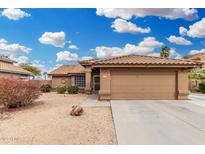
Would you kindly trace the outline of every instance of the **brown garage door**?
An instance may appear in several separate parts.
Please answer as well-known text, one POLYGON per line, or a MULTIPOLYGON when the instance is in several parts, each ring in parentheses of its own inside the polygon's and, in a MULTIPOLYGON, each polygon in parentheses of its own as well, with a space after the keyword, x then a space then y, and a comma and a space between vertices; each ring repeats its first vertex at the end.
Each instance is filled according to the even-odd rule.
POLYGON ((129 70, 114 70, 116 71, 111 71, 111 98, 114 99, 148 99, 146 100, 153 99, 176 99, 176 74, 173 70, 173 72, 157 71, 158 70, 149 71, 129 70))

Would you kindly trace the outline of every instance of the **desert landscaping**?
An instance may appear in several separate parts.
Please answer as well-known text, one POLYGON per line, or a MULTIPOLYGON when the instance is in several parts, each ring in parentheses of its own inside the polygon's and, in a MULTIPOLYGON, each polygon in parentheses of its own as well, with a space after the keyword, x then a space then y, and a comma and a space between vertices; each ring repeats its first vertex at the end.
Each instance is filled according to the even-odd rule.
POLYGON ((77 94, 73 95, 67 94, 58 94, 55 92, 51 92, 49 93, 43 93, 38 100, 35 101, 35 103, 18 109, 10 110, 6 118, 0 120, 0 144, 117 144, 115 131, 110 107, 104 106, 88 107, 84 107, 84 111, 83 115, 79 116, 74 116, 68 115, 73 105, 80 105, 87 99, 87 95, 83 94, 77 94))

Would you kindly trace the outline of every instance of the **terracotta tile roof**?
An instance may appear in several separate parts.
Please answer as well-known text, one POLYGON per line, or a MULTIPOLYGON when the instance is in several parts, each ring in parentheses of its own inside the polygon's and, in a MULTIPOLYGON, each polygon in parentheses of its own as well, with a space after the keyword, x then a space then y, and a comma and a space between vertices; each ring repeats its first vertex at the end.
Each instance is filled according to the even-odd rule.
POLYGON ((151 56, 133 55, 127 55, 123 56, 113 57, 111 58, 97 59, 90 61, 88 60, 79 62, 83 65, 103 65, 118 64, 118 65, 122 64, 131 65, 133 64, 138 65, 142 65, 147 64, 152 65, 200 65, 202 64, 198 62, 188 61, 190 60, 174 59, 169 58, 155 57, 151 56))
POLYGON ((32 74, 29 72, 25 70, 20 67, 15 65, 12 63, 7 62, 3 61, 0 61, 0 72, 4 72, 8 73, 19 74, 31 76, 32 74))
POLYGON ((84 60, 79 61, 80 64, 88 64, 88 65, 93 63, 99 60, 100 60, 102 59, 95 58, 94 59, 90 59, 84 60))
POLYGON ((12 60, 5 56, 0 56, 0 61, 3 62, 9 63, 13 63, 16 62, 12 60))
POLYGON ((205 52, 201 52, 203 53, 193 54, 195 55, 191 55, 186 59, 191 60, 202 60, 200 59, 205 58, 205 52))
POLYGON ((85 69, 82 65, 78 64, 74 65, 63 65, 54 70, 49 73, 49 75, 59 75, 74 74, 85 73, 85 69))

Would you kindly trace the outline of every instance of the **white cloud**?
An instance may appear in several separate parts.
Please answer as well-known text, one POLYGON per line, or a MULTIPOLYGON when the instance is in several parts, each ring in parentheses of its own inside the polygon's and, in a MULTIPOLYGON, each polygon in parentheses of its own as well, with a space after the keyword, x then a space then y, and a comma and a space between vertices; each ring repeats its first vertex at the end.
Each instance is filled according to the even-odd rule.
POLYGON ((139 47, 156 48, 160 47, 164 44, 163 43, 158 41, 153 37, 145 37, 147 38, 143 38, 145 39, 139 43, 139 47))
POLYGON ((26 56, 20 56, 16 59, 18 63, 18 64, 27 63, 28 63, 29 58, 26 56))
POLYGON ((89 56, 85 56, 80 59, 82 60, 87 60, 92 59, 94 58, 89 56))
POLYGON ((1 13, 1 15, 6 17, 11 20, 16 20, 14 21, 21 19, 25 17, 27 17, 32 16, 30 14, 25 12, 20 9, 8 8, 9 9, 4 9, 1 13))
POLYGON ((161 47, 163 44, 163 43, 158 41, 153 37, 147 37, 137 45, 127 43, 123 48, 115 47, 113 47, 99 46, 94 49, 96 53, 98 58, 110 57, 114 56, 125 55, 131 54, 142 55, 152 55, 156 52, 153 51, 157 48, 161 47))
POLYGON ((6 44, 7 42, 5 39, 1 38, 0 41, 0 46, 2 44, 6 44))
POLYGON ((176 53, 177 53, 175 49, 170 49, 170 55, 176 55, 176 53))
POLYGON ((31 63, 31 66, 33 66, 37 68, 42 71, 45 70, 45 66, 43 64, 39 63, 31 63))
POLYGON ((0 39, 0 52, 19 52, 17 51, 27 53, 33 49, 26 47, 19 44, 14 43, 16 44, 8 44, 8 42, 4 39, 0 39))
POLYGON ((187 29, 181 26, 180 28, 179 26, 179 31, 180 35, 185 36, 187 33, 187 29))
POLYGON ((33 60, 32 63, 40 63, 40 60, 33 60))
POLYGON ((147 56, 160 57, 160 53, 153 52, 153 53, 148 54, 147 56))
POLYGON ((38 60, 34 60, 30 62, 29 63, 29 58, 26 56, 21 56, 17 57, 13 55, 10 55, 9 58, 17 62, 15 65, 26 64, 28 64, 39 69, 40 71, 44 72, 48 71, 47 70, 44 64, 43 64, 38 60))
POLYGON ((110 47, 102 46, 98 46, 94 49, 96 52, 97 58, 102 58, 115 56, 122 55, 123 53, 123 49, 122 49, 118 47, 110 47))
POLYGON ((68 51, 63 51, 59 52, 55 55, 57 55, 57 61, 56 59, 57 62, 64 61, 77 61, 79 58, 77 54, 76 53, 72 53, 68 51))
POLYGON ((185 30, 187 31, 187 35, 194 38, 205 38, 205 18, 202 18, 201 20, 197 22, 192 25, 189 26, 189 30, 185 30))
POLYGON ((45 44, 54 45, 52 46, 59 47, 64 47, 66 39, 66 37, 65 33, 61 31, 62 32, 45 32, 39 39, 40 43, 45 44))
POLYGON ((17 62, 16 64, 15 62, 15 65, 26 64, 28 64, 39 69, 41 71, 41 75, 37 76, 36 79, 44 79, 45 77, 45 75, 43 75, 43 72, 48 72, 49 68, 48 70, 45 65, 41 62, 39 61, 41 60, 34 60, 30 62, 29 63, 29 58, 26 56, 22 56, 16 57, 16 56, 12 54, 8 57, 11 59, 17 62))
POLYGON ((170 58, 181 59, 182 57, 175 49, 171 48, 170 51, 170 58))
POLYGON ((133 22, 129 22, 125 20, 121 19, 117 18, 119 19, 114 19, 116 20, 112 23, 111 27, 115 29, 114 30, 115 32, 124 33, 148 33, 152 30, 149 27, 145 28, 137 27, 137 25, 132 23, 133 22))
POLYGON ((29 59, 27 56, 22 56, 16 57, 12 54, 8 57, 11 59, 17 62, 16 64, 19 65, 19 64, 23 64, 28 63, 29 59))
POLYGON ((198 17, 197 13, 198 13, 196 9, 192 9, 184 8, 185 9, 179 8, 134 8, 130 9, 124 8, 98 8, 96 12, 96 14, 100 16, 104 16, 110 18, 115 18, 119 17, 125 19, 130 19, 133 17, 142 17, 151 16, 164 17, 164 18, 173 20, 174 19, 182 18, 186 20, 192 20, 198 17))
POLYGON ((71 46, 70 44, 68 48, 71 49, 79 50, 79 47, 78 49, 77 45, 72 44, 71 46))
POLYGON ((200 49, 202 50, 192 50, 188 53, 191 55, 197 54, 200 53, 205 52, 205 49, 200 49))
POLYGON ((190 45, 193 43, 191 41, 184 39, 186 38, 181 37, 177 37, 173 35, 172 35, 168 38, 167 39, 168 41, 175 44, 182 45, 190 45))

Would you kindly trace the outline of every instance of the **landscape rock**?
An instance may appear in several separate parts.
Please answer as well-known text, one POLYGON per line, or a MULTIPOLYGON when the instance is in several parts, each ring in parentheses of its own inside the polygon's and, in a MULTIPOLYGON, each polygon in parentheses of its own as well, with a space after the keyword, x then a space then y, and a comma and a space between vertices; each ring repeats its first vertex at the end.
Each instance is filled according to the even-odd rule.
POLYGON ((70 113, 70 115, 74 116, 78 116, 82 115, 84 111, 82 107, 78 105, 74 105, 73 104, 72 109, 70 113))

